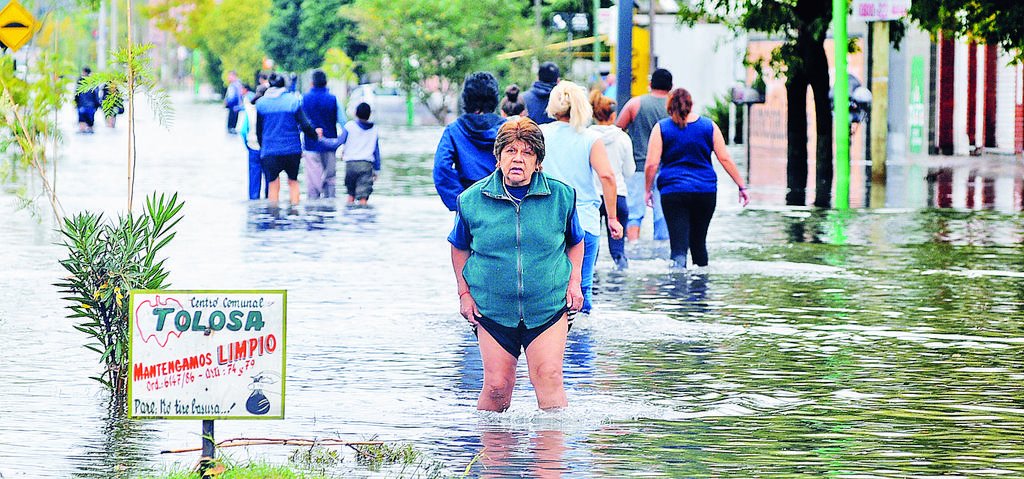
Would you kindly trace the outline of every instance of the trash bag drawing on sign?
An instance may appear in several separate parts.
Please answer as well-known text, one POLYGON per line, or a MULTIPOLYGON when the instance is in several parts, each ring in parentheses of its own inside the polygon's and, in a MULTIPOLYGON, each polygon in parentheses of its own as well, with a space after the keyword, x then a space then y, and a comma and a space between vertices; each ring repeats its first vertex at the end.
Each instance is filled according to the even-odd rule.
POLYGON ((271 405, 270 401, 264 392, 263 388, 277 382, 272 373, 265 372, 261 372, 253 377, 252 382, 248 387, 252 391, 246 402, 246 408, 249 413, 257 415, 262 415, 266 414, 270 411, 271 405))

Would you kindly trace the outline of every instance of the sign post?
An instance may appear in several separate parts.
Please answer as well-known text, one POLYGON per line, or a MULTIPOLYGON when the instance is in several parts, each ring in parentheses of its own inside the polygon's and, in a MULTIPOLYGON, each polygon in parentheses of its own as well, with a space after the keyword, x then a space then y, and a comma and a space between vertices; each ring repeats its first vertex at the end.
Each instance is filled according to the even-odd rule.
POLYGON ((285 399, 285 353, 287 292, 282 290, 205 290, 197 291, 165 290, 134 290, 130 296, 130 326, 129 355, 132 375, 128 384, 128 417, 134 419, 202 419, 203 462, 212 460, 215 454, 214 419, 283 419, 285 399))

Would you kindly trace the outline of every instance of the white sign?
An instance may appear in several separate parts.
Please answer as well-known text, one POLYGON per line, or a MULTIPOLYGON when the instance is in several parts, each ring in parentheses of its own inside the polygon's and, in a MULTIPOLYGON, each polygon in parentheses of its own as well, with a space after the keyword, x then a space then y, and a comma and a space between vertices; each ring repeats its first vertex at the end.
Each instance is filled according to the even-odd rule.
POLYGON ((597 23, 597 33, 600 35, 609 35, 606 44, 613 46, 617 45, 618 13, 617 6, 605 8, 599 9, 597 23))
POLYGON ((129 418, 198 419, 284 419, 285 369, 286 291, 163 291, 141 290, 131 292, 130 306, 131 335, 130 340, 129 418))
POLYGON ((911 5, 911 0, 854 0, 853 13, 854 17, 864 21, 888 21, 901 19, 907 16, 907 13, 911 5))

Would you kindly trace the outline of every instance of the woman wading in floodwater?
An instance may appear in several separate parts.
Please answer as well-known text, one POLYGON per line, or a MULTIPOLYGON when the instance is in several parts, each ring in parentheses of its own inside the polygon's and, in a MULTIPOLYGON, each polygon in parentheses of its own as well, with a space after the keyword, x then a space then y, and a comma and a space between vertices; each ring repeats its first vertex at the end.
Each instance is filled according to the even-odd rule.
POLYGON ((516 365, 521 351, 525 350, 531 379, 540 409, 562 408, 567 405, 562 376, 563 360, 570 315, 582 306, 581 274, 584 231, 579 227, 574 190, 564 183, 550 178, 540 171, 545 152, 544 138, 539 127, 530 118, 523 117, 506 122, 498 132, 494 147, 498 167, 493 173, 469 187, 459 196, 455 225, 449 237, 452 248, 452 259, 460 300, 460 312, 474 327, 478 338, 484 371, 484 380, 477 407, 481 410, 504 411, 509 407, 515 380, 516 365))

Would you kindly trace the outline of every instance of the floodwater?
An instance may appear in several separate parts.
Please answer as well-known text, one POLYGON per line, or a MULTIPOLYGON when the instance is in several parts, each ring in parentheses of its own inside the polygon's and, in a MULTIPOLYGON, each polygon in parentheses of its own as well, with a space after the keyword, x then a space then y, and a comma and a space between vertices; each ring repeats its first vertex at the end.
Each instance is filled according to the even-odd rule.
MULTIPOLYGON (((223 108, 182 98, 170 133, 154 125, 143 109, 140 118, 136 205, 149 192, 178 192, 186 204, 176 238, 166 250, 174 289, 288 289, 287 419, 280 421, 218 421, 216 439, 240 437, 379 439, 411 443, 458 475, 471 463, 472 477, 851 477, 1021 477, 1024 473, 1024 227, 1019 164, 977 160, 938 164, 929 159, 894 166, 882 207, 841 213, 783 206, 777 187, 753 185, 756 202, 745 210, 735 206, 732 188, 724 187, 709 235, 711 266, 706 272, 670 273, 667 244, 647 239, 630 248, 631 268, 619 273, 603 255, 596 271, 595 313, 571 331, 565 368, 570 408, 557 413, 537 412, 523 364, 510 412, 484 415, 473 410, 482 375, 473 335, 460 316, 446 239, 453 218, 434 195, 429 172, 440 129, 384 129, 384 170, 369 209, 349 209, 331 202, 309 203, 273 212, 265 203, 246 201, 246 157, 240 141, 223 133, 223 108)), ((200 422, 110 420, 105 390, 88 378, 99 370, 96 355, 82 346, 86 337, 73 329, 54 283, 63 273, 57 262, 64 255, 42 202, 39 219, 18 208, 13 193, 0 194, 0 338, 0 477, 128 477, 175 463, 192 464, 199 454, 161 455, 160 450, 199 446, 200 422)), ((72 135, 70 120, 57 185, 66 212, 101 210, 112 216, 126 207, 125 126, 88 136, 72 135)), ((284 461, 292 448, 273 446, 228 450, 231 457, 284 461)), ((356 467, 347 477, 403 477, 394 469, 371 473, 356 467)))

